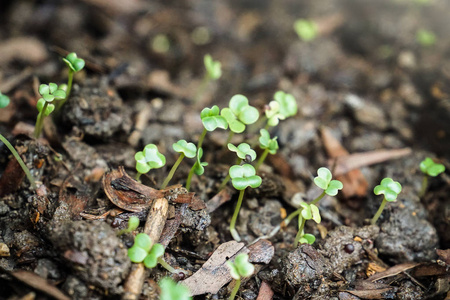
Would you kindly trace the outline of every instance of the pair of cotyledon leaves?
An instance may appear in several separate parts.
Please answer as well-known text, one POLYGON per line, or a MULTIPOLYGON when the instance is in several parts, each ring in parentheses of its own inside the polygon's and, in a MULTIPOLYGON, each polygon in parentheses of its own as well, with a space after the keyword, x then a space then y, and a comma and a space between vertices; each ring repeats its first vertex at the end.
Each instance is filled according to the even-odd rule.
POLYGON ((238 190, 243 190, 249 187, 256 188, 260 186, 262 182, 261 176, 256 175, 255 169, 252 165, 248 164, 242 165, 235 165, 229 168, 229 172, 232 182, 232 186, 238 190))
POLYGON ((139 173, 144 174, 148 173, 152 169, 160 168, 165 165, 166 159, 164 155, 159 152, 157 146, 153 144, 149 144, 144 147, 143 151, 140 151, 135 154, 136 165, 136 169, 139 173))
POLYGON ((420 163, 420 169, 421 171, 429 176, 434 177, 438 176, 440 174, 445 171, 445 166, 442 164, 436 163, 430 158, 428 157, 420 163))
POLYGON ((230 270, 230 274, 234 280, 241 280, 241 278, 248 277, 254 273, 255 269, 254 265, 252 264, 248 261, 249 257, 248 254, 243 253, 239 253, 235 258, 234 262, 230 261, 227 261, 227 264, 230 270))
POLYGON ((85 61, 83 59, 79 58, 78 58, 76 53, 72 52, 65 57, 67 58, 63 58, 63 60, 70 69, 71 71, 76 72, 77 72, 83 69, 85 65, 85 61))
POLYGON ((204 64, 209 78, 215 80, 219 79, 221 76, 222 75, 221 64, 219 61, 214 61, 211 56, 211 55, 208 54, 204 56, 204 64))
POLYGON ((154 268, 157 264, 159 256, 160 258, 164 253, 164 246, 158 243, 154 244, 148 235, 144 233, 139 233, 141 234, 136 235, 134 243, 132 247, 128 249, 128 255, 131 261, 135 263, 139 263, 143 262, 147 268, 154 268))
POLYGON ((229 150, 236 153, 238 157, 244 160, 245 159, 247 159, 247 155, 249 155, 251 157, 251 161, 254 161, 256 158, 256 152, 252 149, 251 149, 250 145, 246 143, 242 143, 237 146, 234 145, 230 143, 227 145, 229 150))
POLYGON ((159 283, 161 290, 160 296, 160 300, 190 300, 191 298, 189 288, 181 284, 178 284, 169 277, 164 277, 159 283))
POLYGON ((377 185, 374 189, 374 194, 378 195, 383 194, 386 201, 390 202, 394 202, 397 198, 399 193, 401 192, 402 188, 401 183, 397 182, 390 178, 385 178, 381 181, 380 185, 377 185))
POLYGON ((55 83, 50 83, 47 85, 42 83, 39 87, 39 93, 41 94, 42 98, 39 99, 36 106, 39 112, 41 113, 46 103, 47 105, 45 112, 43 112, 45 116, 48 116, 55 108, 54 104, 51 103, 55 100, 62 100, 66 98, 66 92, 65 90, 67 86, 63 84, 59 86, 55 83))
POLYGON ((286 93, 282 91, 279 91, 274 94, 274 101, 269 102, 268 108, 265 112, 266 116, 268 119, 267 124, 270 126, 275 126, 279 124, 279 120, 283 120, 289 117, 297 114, 297 104, 295 98, 290 94, 286 93))
POLYGON ((261 129, 260 132, 260 139, 259 137, 260 147, 262 149, 268 149, 269 153, 273 155, 276 154, 277 150, 278 150, 279 146, 278 147, 277 137, 275 137, 272 139, 271 140, 269 132, 265 129, 261 129))
POLYGON ((320 188, 324 190, 326 194, 330 196, 334 196, 337 195, 338 191, 342 189, 343 185, 340 181, 336 180, 332 180, 332 175, 330 171, 326 168, 322 167, 317 170, 318 176, 314 178, 314 183, 320 188))
POLYGON ((255 123, 259 117, 259 113, 257 109, 249 105, 246 97, 242 95, 235 95, 230 100, 228 108, 223 108, 221 112, 219 108, 216 104, 211 108, 206 108, 202 110, 201 115, 202 123, 207 131, 213 131, 217 128, 227 129, 229 127, 232 132, 237 133, 242 133, 245 129, 247 125, 255 123))

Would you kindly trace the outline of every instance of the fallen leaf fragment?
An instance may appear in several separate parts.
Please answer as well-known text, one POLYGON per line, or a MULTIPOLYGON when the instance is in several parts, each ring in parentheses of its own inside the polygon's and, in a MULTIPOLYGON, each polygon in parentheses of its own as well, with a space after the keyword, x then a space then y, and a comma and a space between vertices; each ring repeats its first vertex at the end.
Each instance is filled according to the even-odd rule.
POLYGON ((440 259, 441 260, 447 265, 450 265, 450 249, 443 250, 439 249, 436 249, 436 252, 440 259))
POLYGON ((403 263, 405 264, 400 264, 392 267, 382 272, 377 273, 366 279, 373 282, 381 279, 397 275, 403 272, 413 268, 419 265, 419 263, 403 263))
POLYGON ((265 281, 262 281, 259 291, 258 295, 257 300, 271 300, 273 297, 274 293, 271 288, 269 284, 265 281))

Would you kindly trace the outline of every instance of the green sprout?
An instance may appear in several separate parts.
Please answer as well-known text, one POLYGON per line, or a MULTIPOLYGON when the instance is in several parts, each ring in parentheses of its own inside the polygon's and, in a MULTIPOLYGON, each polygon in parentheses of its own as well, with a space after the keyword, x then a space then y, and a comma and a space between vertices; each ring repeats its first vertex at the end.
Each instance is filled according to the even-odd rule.
POLYGON ((377 185, 374 189, 374 194, 377 195, 383 194, 384 196, 383 200, 378 210, 374 216, 371 221, 371 224, 374 225, 380 216, 387 202, 395 202, 397 199, 399 193, 401 192, 402 188, 401 183, 397 182, 390 178, 385 178, 381 181, 380 185, 377 185))
MULTIPOLYGON (((237 153, 237 159, 236 164, 241 164, 239 163, 243 160, 249 162, 254 161, 256 158, 256 153, 253 149, 252 150, 250 145, 246 143, 242 143, 237 146, 237 147, 230 143, 228 143, 228 149, 233 152, 237 153)), ((218 190, 222 190, 226 185, 231 178, 229 173, 227 176, 222 182, 218 190)))
MULTIPOLYGON (((3 142, 13 155, 14 157, 17 161, 24 172, 29 181, 32 188, 34 190, 37 188, 34 179, 29 170, 20 156, 16 150, 6 138, 0 133, 0 141, 3 142)), ((5 95, 3 95, 0 91, 0 109, 5 107, 9 105, 10 101, 9 97, 5 95)))
POLYGON ((320 188, 324 191, 316 198, 312 202, 308 203, 302 201, 299 208, 288 216, 283 222, 286 226, 294 217, 299 216, 299 229, 296 237, 294 242, 294 246, 297 247, 298 243, 314 243, 315 239, 313 235, 304 233, 304 226, 307 220, 313 219, 316 223, 320 223, 321 219, 318 207, 316 204, 326 195, 333 196, 337 195, 338 191, 342 189, 343 185, 340 181, 336 180, 332 180, 332 174, 326 167, 322 167, 317 170, 318 175, 314 179, 314 183, 320 188))
POLYGON ((428 188, 428 179, 431 175, 431 177, 435 177, 444 172, 446 167, 442 164, 435 163, 431 158, 428 157, 420 163, 420 169, 424 174, 421 190, 420 189, 419 196, 420 198, 424 196, 428 188))
POLYGON ((259 140, 260 144, 260 148, 264 150, 255 167, 256 170, 260 169, 259 168, 265 160, 267 156, 269 153, 273 155, 276 154, 277 150, 278 150, 279 146, 278 147, 277 137, 272 138, 271 140, 269 132, 265 129, 261 129, 260 132, 260 136, 259 140))
POLYGON ((57 108, 57 113, 66 102, 70 95, 70 94, 72 87, 74 73, 76 73, 80 71, 84 68, 86 62, 82 59, 77 57, 77 54, 74 52, 70 53, 69 53, 66 57, 62 59, 68 67, 69 69, 68 77, 67 90, 66 95, 64 99, 58 103, 57 108))
POLYGON ((428 47, 432 46, 436 44, 437 39, 436 35, 432 32, 428 30, 423 29, 419 29, 416 34, 416 40, 420 45, 424 47, 428 47))
POLYGON ((137 173, 135 178, 139 181, 140 175, 148 173, 152 169, 160 168, 164 166, 166 162, 166 158, 163 154, 159 153, 157 146, 153 144, 149 144, 144 147, 143 151, 140 151, 135 154, 136 166, 137 173))
POLYGON ((201 148, 203 142, 206 135, 207 131, 213 131, 217 128, 221 128, 226 130, 228 128, 228 124, 226 119, 222 116, 220 114, 220 110, 218 106, 214 105, 213 107, 209 108, 205 108, 202 110, 200 115, 204 129, 198 141, 197 148, 197 149, 201 148))
POLYGON ((186 183, 186 190, 189 191, 191 183, 192 177, 194 173, 199 176, 203 174, 204 172, 204 167, 208 165, 208 163, 206 162, 201 162, 201 159, 203 155, 203 149, 201 148, 200 147, 197 151, 197 159, 195 163, 192 167, 188 175, 188 177, 186 183))
POLYGON ((235 227, 237 219, 242 203, 245 190, 248 187, 256 188, 260 186, 262 181, 261 177, 256 175, 256 170, 252 165, 248 164, 241 165, 235 165, 229 168, 229 172, 232 182, 233 187, 240 191, 238 200, 232 219, 230 223, 230 231, 232 236, 236 241, 240 241, 241 239, 235 227))
POLYGON ((126 233, 130 233, 138 228, 140 222, 138 217, 134 216, 131 216, 128 221, 128 225, 126 229, 121 229, 123 230, 118 231, 117 235, 119 236, 124 234, 126 233))
POLYGON ((134 243, 132 247, 128 249, 128 256, 132 262, 137 263, 143 263, 145 267, 150 269, 155 267, 159 263, 167 270, 172 273, 176 273, 177 271, 163 260, 162 257, 165 251, 164 246, 158 243, 154 243, 148 235, 144 233, 140 233, 136 235, 134 243))
POLYGON ((307 42, 311 41, 315 39, 319 33, 319 30, 317 26, 316 22, 310 20, 304 19, 298 19, 298 20, 294 22, 294 29, 300 39, 306 42, 307 42))
POLYGON ((42 83, 39 87, 39 92, 42 97, 38 101, 36 106, 39 112, 36 123, 34 131, 34 136, 36 139, 40 137, 43 125, 43 121, 45 117, 52 113, 55 108, 54 104, 52 102, 55 100, 63 100, 66 96, 66 92, 61 85, 60 87, 55 83, 51 83, 47 85, 42 83))
POLYGON ((254 123, 258 120, 259 116, 258 110, 254 107, 249 105, 249 100, 244 96, 239 94, 233 96, 230 100, 229 104, 229 108, 222 108, 221 114, 227 121, 229 125, 230 131, 226 144, 230 142, 232 138, 235 133, 241 133, 245 130, 246 126, 254 123))
POLYGON ((279 120, 283 120, 289 117, 296 115, 298 109, 296 101, 293 95, 286 93, 282 91, 277 91, 274 95, 274 100, 270 102, 266 108, 265 113, 267 118, 267 122, 266 129, 269 127, 278 125, 279 120))
POLYGON ((227 265, 229 268, 231 277, 237 281, 230 295, 229 300, 235 299, 235 297, 240 287, 241 279, 247 277, 251 276, 255 271, 254 265, 249 262, 249 258, 248 254, 240 253, 235 258, 234 262, 227 261, 227 265))
POLYGON ((294 22, 294 29, 301 40, 308 42, 314 40, 318 35, 318 27, 316 23, 314 21, 305 19, 299 19, 294 22))
POLYGON ((181 154, 173 166, 168 175, 161 186, 161 189, 164 189, 170 181, 179 165, 184 158, 185 156, 189 158, 193 158, 195 157, 197 153, 197 149, 195 145, 193 143, 189 143, 184 140, 179 140, 178 142, 173 144, 173 150, 181 154))
POLYGON ((183 285, 179 284, 178 284, 168 277, 163 277, 159 283, 159 284, 161 291, 160 295, 160 300, 190 300, 194 299, 190 296, 190 293, 189 288, 183 285))
POLYGON ((218 61, 214 61, 210 54, 206 54, 204 57, 204 64, 206 71, 205 75, 194 98, 194 102, 198 102, 197 101, 203 93, 209 83, 220 78, 222 74, 221 63, 218 61))

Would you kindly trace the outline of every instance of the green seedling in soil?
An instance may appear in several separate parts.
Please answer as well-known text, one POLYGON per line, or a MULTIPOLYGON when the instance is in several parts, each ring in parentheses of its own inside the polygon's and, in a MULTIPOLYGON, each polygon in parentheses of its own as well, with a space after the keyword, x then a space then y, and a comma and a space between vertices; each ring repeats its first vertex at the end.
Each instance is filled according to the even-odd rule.
POLYGON ((211 55, 207 53, 204 57, 204 64, 206 71, 205 75, 202 81, 195 97, 194 98, 194 102, 198 102, 197 101, 204 92, 204 91, 209 83, 220 78, 222 74, 221 63, 218 61, 214 61, 211 55))
POLYGON ((57 109, 57 113, 66 102, 70 95, 70 94, 72 87, 74 73, 81 71, 84 67, 85 66, 85 62, 82 58, 78 58, 76 53, 72 52, 72 53, 68 54, 63 60, 68 67, 69 68, 68 79, 66 94, 65 98, 61 101, 58 104, 57 109))
POLYGON ((36 106, 39 112, 36 123, 34 131, 34 136, 36 139, 40 137, 43 125, 43 121, 45 117, 52 113, 56 106, 53 103, 54 100, 62 100, 66 98, 66 92, 63 88, 63 85, 59 86, 55 83, 51 83, 47 85, 42 83, 39 88, 39 92, 42 97, 38 101, 36 106))
POLYGON ((424 174, 422 185, 421 189, 419 193, 419 197, 423 197, 425 194, 428 188, 428 178, 431 177, 435 177, 444 172, 446 167, 442 164, 435 163, 431 158, 428 157, 420 163, 420 169, 424 174))
POLYGON ((300 39, 306 42, 308 42, 314 40, 318 35, 318 28, 317 24, 313 21, 305 19, 300 19, 296 20, 293 27, 300 39))
POLYGON ((288 216, 283 222, 287 226, 294 217, 299 216, 299 230, 297 235, 295 239, 294 246, 296 247, 298 243, 312 243, 315 241, 315 237, 309 234, 304 234, 303 230, 306 220, 313 219, 316 223, 320 223, 321 218, 320 217, 319 208, 315 205, 326 195, 333 196, 337 195, 338 191, 342 189, 343 185, 340 181, 336 180, 332 180, 332 176, 331 172, 326 167, 322 167, 317 170, 318 175, 314 179, 314 183, 324 191, 310 203, 302 202, 299 208, 288 216))
MULTIPOLYGON (((246 143, 242 143, 237 146, 237 148, 234 144, 228 143, 228 149, 233 152, 237 153, 237 159, 236 164, 240 164, 241 161, 246 161, 244 162, 250 163, 256 159, 256 153, 253 149, 252 150, 250 145, 246 143)), ((226 185, 230 179, 230 175, 229 173, 225 179, 224 179, 219 188, 219 190, 222 190, 226 185)))
POLYGON ((218 106, 214 105, 213 107, 209 108, 205 108, 202 110, 200 115, 204 129, 198 141, 197 148, 197 149, 201 148, 203 142, 207 132, 209 131, 213 131, 217 128, 221 128, 226 130, 228 128, 228 124, 226 119, 222 116, 220 114, 220 110, 218 106))
POLYGON ((118 236, 122 235, 126 233, 130 233, 138 228, 140 222, 138 217, 134 216, 131 216, 128 221, 128 227, 125 229, 120 230, 117 234, 118 236))
POLYGON ((201 162, 201 159, 203 155, 203 149, 201 148, 200 147, 197 151, 197 159, 195 163, 192 167, 188 175, 188 177, 186 183, 186 190, 189 191, 191 183, 192 177, 194 173, 199 176, 203 174, 204 172, 204 167, 208 165, 208 163, 206 162, 201 162))
POLYGON ((185 156, 189 158, 193 158, 195 157, 197 153, 197 149, 195 145, 193 143, 189 143, 184 140, 179 140, 178 142, 173 144, 173 150, 181 154, 173 166, 168 175, 161 186, 161 189, 164 189, 170 181, 179 165, 184 158, 185 156))
POLYGON ((233 96, 230 100, 228 108, 223 108, 221 111, 221 115, 227 120, 230 130, 230 132, 226 144, 230 142, 232 138, 235 133, 242 133, 246 129, 246 125, 249 125, 254 123, 258 120, 259 116, 258 110, 254 107, 249 105, 248 99, 244 96, 239 94, 233 96))
POLYGON ((267 119, 267 123, 266 128, 278 125, 279 120, 283 120, 289 117, 296 115, 298 109, 296 101, 293 95, 286 93, 282 91, 277 91, 274 95, 274 100, 271 101, 265 110, 265 114, 267 119))
MULTIPOLYGON (((1 134, 0 135, 0 141, 3 142, 13 155, 14 157, 17 161, 24 172, 29 181, 32 188, 34 190, 37 188, 34 179, 31 174, 28 168, 18 153, 8 140, 1 134)), ((10 102, 10 100, 8 96, 4 95, 0 92, 0 109, 8 106, 10 102)))
POLYGON ((267 156, 269 153, 273 155, 276 154, 277 150, 278 150, 279 146, 278 147, 277 137, 272 138, 271 140, 269 132, 265 129, 261 129, 260 132, 260 139, 259 137, 260 148, 264 150, 255 167, 256 170, 260 169, 259 168, 265 160, 267 156))
POLYGON ((164 254, 165 250, 163 245, 153 242, 147 234, 143 233, 138 233, 140 234, 136 235, 134 243, 132 247, 128 249, 128 255, 131 261, 135 263, 143 263, 146 267, 150 269, 155 267, 159 263, 167 270, 172 273, 176 273, 177 271, 163 260, 162 257, 164 254))
POLYGON ((428 30, 423 29, 419 29, 416 34, 416 40, 421 46, 425 47, 429 47, 435 45, 436 43, 437 38, 435 34, 432 32, 428 30))
POLYGON ((161 290, 160 296, 160 300, 190 300, 194 299, 190 296, 190 293, 189 288, 181 284, 178 284, 168 277, 163 277, 159 283, 159 286, 161 290))
POLYGON ((374 194, 377 195, 383 194, 384 198, 378 210, 374 216, 371 221, 371 224, 374 225, 380 216, 387 202, 394 202, 397 200, 398 194, 402 191, 402 187, 400 183, 395 181, 390 178, 385 178, 381 181, 380 185, 377 185, 374 189, 374 194))
POLYGON ((152 169, 160 168, 164 166, 166 162, 166 158, 163 154, 159 153, 157 146, 153 144, 149 144, 144 147, 143 151, 140 151, 135 154, 136 166, 137 173, 135 178, 139 181, 140 175, 148 173, 152 169))
POLYGON ((234 262, 227 261, 227 265, 229 268, 231 277, 236 280, 236 282, 231 294, 230 295, 229 300, 233 300, 237 294, 241 283, 241 279, 250 276, 254 273, 255 269, 254 265, 248 261, 249 257, 248 254, 240 253, 235 258, 234 262))
POLYGON ((240 191, 237 204, 230 224, 230 232, 232 236, 238 243, 241 239, 235 227, 236 221, 239 214, 240 208, 242 204, 244 194, 247 187, 257 188, 261 185, 262 181, 261 177, 256 175, 256 171, 252 165, 248 164, 241 165, 235 165, 229 168, 229 173, 232 180, 232 184, 234 188, 240 191))

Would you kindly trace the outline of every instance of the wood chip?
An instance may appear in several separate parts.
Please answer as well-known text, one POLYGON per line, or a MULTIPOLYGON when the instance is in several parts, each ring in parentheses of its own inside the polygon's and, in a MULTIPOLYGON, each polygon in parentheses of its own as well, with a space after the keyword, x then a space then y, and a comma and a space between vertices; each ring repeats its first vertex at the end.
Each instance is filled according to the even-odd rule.
POLYGON ((12 276, 30 286, 35 289, 44 293, 56 299, 61 300, 70 300, 70 298, 63 293, 61 291, 51 284, 45 279, 40 277, 32 272, 22 270, 18 270, 11 273, 12 276))

